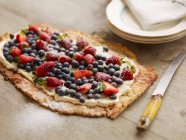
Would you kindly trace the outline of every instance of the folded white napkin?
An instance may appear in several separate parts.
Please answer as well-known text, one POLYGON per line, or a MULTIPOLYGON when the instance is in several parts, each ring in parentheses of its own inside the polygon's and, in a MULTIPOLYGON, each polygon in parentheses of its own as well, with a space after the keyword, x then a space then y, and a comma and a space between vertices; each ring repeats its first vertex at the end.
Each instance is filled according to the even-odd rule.
POLYGON ((163 24, 167 24, 174 21, 179 20, 185 17, 186 17, 186 0, 124 0, 125 3, 129 8, 140 24, 142 28, 146 30, 154 28, 158 26, 162 26, 163 24))

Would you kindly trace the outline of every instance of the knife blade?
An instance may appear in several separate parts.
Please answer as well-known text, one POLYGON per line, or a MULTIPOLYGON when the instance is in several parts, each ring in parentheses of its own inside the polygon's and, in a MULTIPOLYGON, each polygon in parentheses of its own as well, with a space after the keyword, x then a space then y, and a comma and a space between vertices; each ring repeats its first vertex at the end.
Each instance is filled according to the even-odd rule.
POLYGON ((171 63, 159 81, 156 88, 155 89, 152 94, 152 97, 150 102, 143 113, 137 125, 137 129, 142 130, 144 130, 148 128, 148 127, 154 119, 158 112, 160 108, 162 102, 162 98, 165 93, 166 90, 175 72, 179 66, 186 56, 186 50, 182 52, 171 62, 171 63))

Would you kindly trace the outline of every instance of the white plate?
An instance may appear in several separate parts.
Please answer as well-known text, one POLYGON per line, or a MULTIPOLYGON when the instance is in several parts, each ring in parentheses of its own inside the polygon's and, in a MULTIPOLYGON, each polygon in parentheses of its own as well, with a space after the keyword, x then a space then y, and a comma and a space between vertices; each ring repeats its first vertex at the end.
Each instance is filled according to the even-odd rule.
POLYGON ((111 30, 113 30, 113 32, 126 39, 137 42, 146 43, 160 43, 172 41, 180 38, 186 35, 186 18, 185 18, 180 21, 175 22, 168 25, 164 26, 151 30, 146 31, 141 28, 135 18, 131 13, 122 0, 112 0, 108 5, 106 9, 106 13, 108 20, 109 21, 111 30))

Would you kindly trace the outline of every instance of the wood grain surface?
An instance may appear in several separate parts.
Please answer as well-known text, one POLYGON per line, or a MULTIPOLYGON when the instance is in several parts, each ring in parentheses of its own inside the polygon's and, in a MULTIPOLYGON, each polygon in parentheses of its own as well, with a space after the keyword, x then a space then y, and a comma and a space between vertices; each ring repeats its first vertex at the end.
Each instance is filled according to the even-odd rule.
MULTIPOLYGON (((186 140, 186 59, 177 71, 168 89, 159 113, 150 128, 146 132, 140 133, 136 131, 136 124, 140 116, 150 99, 150 95, 155 87, 156 83, 138 100, 123 113, 120 117, 115 120, 110 120, 106 118, 89 118, 74 116, 70 116, 60 115, 42 107, 14 88, 14 87, 10 82, 2 80, 4 79, 0 75, 0 140, 49 140, 47 139, 55 140, 61 139, 70 140, 93 140, 97 139, 102 140, 156 140, 186 140)), ((7 31, 10 32, 16 32, 22 27, 32 23, 45 23, 50 24, 62 30, 69 29, 74 29, 83 31, 89 33, 96 33, 104 37, 106 40, 120 42, 127 46, 135 52, 140 62, 144 65, 153 65, 160 76, 175 56, 184 49, 186 49, 186 37, 170 43, 154 45, 148 45, 133 43, 120 38, 112 33, 108 28, 105 15, 105 10, 106 6, 109 2, 109 0, 43 0, 0 0, 0 35, 7 31)))

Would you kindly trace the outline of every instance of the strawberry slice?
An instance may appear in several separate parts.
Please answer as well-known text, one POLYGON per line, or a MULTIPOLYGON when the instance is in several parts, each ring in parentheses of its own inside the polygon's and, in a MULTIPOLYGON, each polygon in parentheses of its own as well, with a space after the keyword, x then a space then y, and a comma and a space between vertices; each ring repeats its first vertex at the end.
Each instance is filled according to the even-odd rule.
POLYGON ((45 42, 42 40, 38 40, 36 43, 36 47, 37 47, 41 50, 48 51, 48 49, 45 42))
POLYGON ((86 93, 91 89, 92 85, 91 83, 87 83, 83 85, 82 85, 77 88, 77 91, 83 93, 83 94, 86 93))
POLYGON ((88 70, 76 70, 78 71, 74 71, 74 78, 76 79, 84 77, 87 77, 88 78, 93 75, 93 72, 88 70))
POLYGON ((111 76, 108 74, 101 72, 97 72, 94 77, 95 80, 98 81, 103 81, 101 80, 108 81, 106 80, 111 79, 111 76))
POLYGON ((46 83, 48 87, 56 87, 62 85, 64 82, 55 77, 47 77, 46 79, 46 83))
POLYGON ((46 60, 49 61, 57 61, 59 57, 59 54, 54 52, 47 52, 46 56, 46 60))
POLYGON ((133 74, 133 72, 128 68, 127 68, 123 70, 121 74, 121 79, 125 80, 123 81, 129 80, 133 80, 134 79, 133 74))
POLYGON ((111 85, 110 83, 103 81, 101 87, 102 90, 104 95, 109 96, 111 96, 119 92, 119 89, 111 85))
POLYGON ((121 63, 120 59, 118 55, 112 55, 111 57, 107 58, 106 62, 105 62, 107 65, 111 63, 114 64, 122 65, 121 64, 121 63))
POLYGON ((23 55, 23 54, 19 56, 18 59, 19 63, 25 64, 28 63, 32 62, 35 58, 31 56, 23 55))
POLYGON ((46 41, 48 41, 52 38, 49 36, 50 35, 45 32, 41 32, 39 36, 40 39, 46 41))
POLYGON ((21 50, 24 48, 28 48, 29 46, 30 45, 26 42, 21 42, 18 47, 19 47, 20 51, 21 50))
POLYGON ((13 48, 10 52, 10 54, 14 57, 22 55, 21 54, 21 50, 18 48, 13 48))
POLYGON ((74 54, 74 59, 78 61, 79 62, 83 61, 84 59, 84 57, 81 53, 77 52, 74 54))
POLYGON ((30 25, 29 27, 29 31, 32 31, 37 34, 37 33, 41 32, 40 31, 39 27, 38 27, 34 25, 30 25))
POLYGON ((51 61, 47 62, 46 62, 42 64, 36 68, 36 74, 38 77, 42 77, 46 76, 48 72, 52 70, 52 69, 55 65, 55 62, 51 61))
POLYGON ((17 34, 16 37, 16 41, 19 43, 28 41, 27 40, 27 39, 26 35, 22 34, 17 34))
POLYGON ((62 64, 66 62, 70 63, 71 62, 71 58, 70 57, 65 55, 61 55, 58 60, 61 64, 62 62, 62 64))
POLYGON ((86 54, 90 54, 94 56, 95 56, 96 52, 96 49, 94 47, 90 46, 86 47, 88 48, 85 48, 84 52, 85 56, 86 54))
POLYGON ((95 58, 90 54, 86 54, 84 57, 85 62, 88 64, 92 64, 95 60, 95 58))

